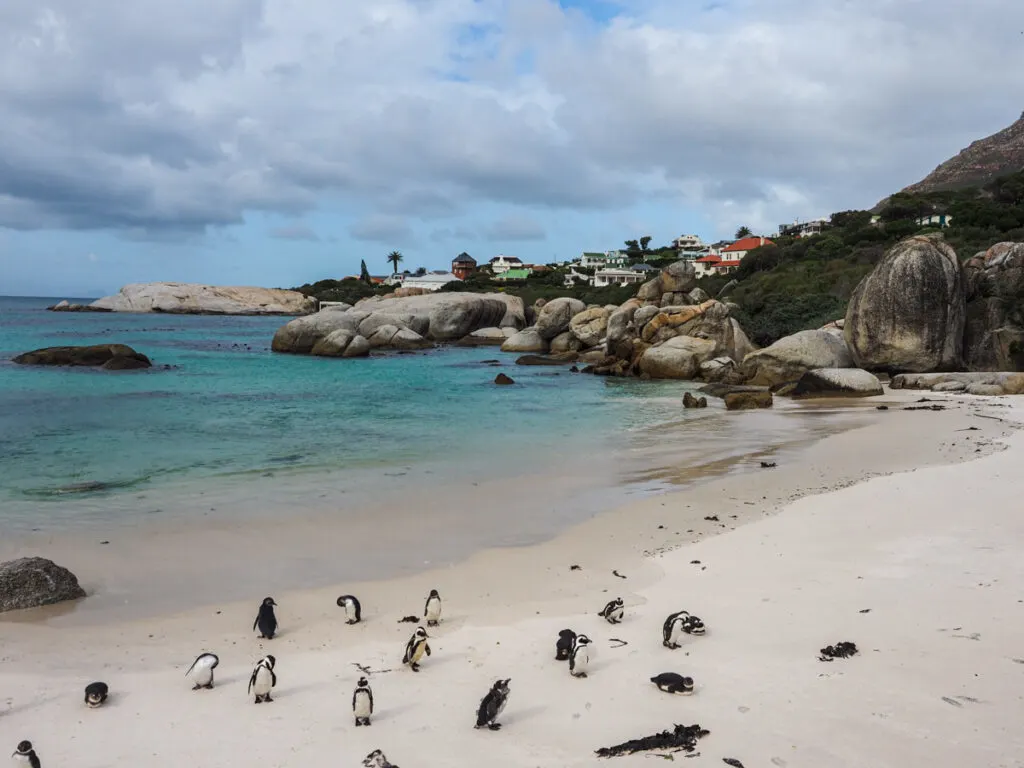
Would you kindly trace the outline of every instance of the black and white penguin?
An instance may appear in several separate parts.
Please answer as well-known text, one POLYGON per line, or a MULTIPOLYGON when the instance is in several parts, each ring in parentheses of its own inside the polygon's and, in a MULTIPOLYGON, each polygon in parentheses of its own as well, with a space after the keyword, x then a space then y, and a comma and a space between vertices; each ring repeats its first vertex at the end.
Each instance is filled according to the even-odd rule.
POLYGON ((424 611, 424 616, 427 621, 427 626, 437 626, 440 620, 442 604, 438 591, 436 589, 432 589, 426 601, 424 611))
POLYGON ((610 624, 616 624, 622 622, 624 611, 624 602, 620 596, 605 605, 599 615, 606 619, 610 624))
POLYGON ((668 648, 673 649, 680 647, 680 642, 683 634, 702 635, 706 632, 704 624, 698 617, 690 615, 687 611, 681 611, 669 615, 666 619, 663 626, 663 645, 668 648))
POLYGON ((427 656, 431 656, 431 650, 427 641, 428 635, 423 627, 418 627, 407 643, 403 659, 403 663, 409 666, 414 671, 419 672, 419 662, 425 653, 427 656))
POLYGON ((704 622, 699 618, 691 614, 683 621, 683 631, 688 634, 697 636, 704 635, 706 630, 704 622))
POLYGON ((569 668, 570 674, 576 677, 586 678, 589 665, 593 655, 591 647, 592 642, 586 635, 580 634, 576 638, 569 660, 569 668))
POLYGON ((561 661, 565 661, 569 659, 577 636, 573 630, 569 629, 564 629, 559 632, 559 637, 556 643, 556 654, 555 659, 561 661))
POLYGON ((206 689, 213 689, 214 685, 214 669, 219 665, 219 658, 216 654, 208 652, 204 652, 197 657, 184 675, 187 677, 191 676, 194 683, 193 690, 206 689))
POLYGON ((106 683, 100 682, 93 682, 86 686, 84 700, 86 705, 92 708, 96 708, 102 705, 108 697, 108 687, 106 683))
POLYGON ((498 730, 502 727, 497 721, 508 700, 510 679, 499 680, 494 683, 479 705, 475 728, 487 727, 491 730, 498 730))
POLYGON ((41 762, 35 751, 31 742, 27 740, 23 740, 17 746, 16 750, 12 755, 12 760, 17 767, 21 768, 40 768, 41 762))
POLYGON ((255 704, 273 701, 270 694, 272 688, 276 686, 276 675, 274 669, 277 661, 273 655, 268 655, 257 663, 250 678, 248 691, 255 695, 255 704))
POLYGON ((691 695, 694 690, 694 683, 692 677, 685 677, 676 673, 669 672, 667 673, 662 673, 650 679, 661 691, 672 694, 691 695))
POLYGON ((359 599, 352 595, 343 595, 337 598, 337 605, 345 610, 346 618, 346 623, 351 625, 361 621, 361 605, 359 599))
POLYGON ((278 624, 274 610, 277 604, 271 596, 264 599, 259 608, 258 614, 254 622, 253 629, 260 628, 260 639, 272 639, 276 633, 278 624))
POLYGON ((386 757, 382 751, 378 749, 372 752, 364 758, 362 765, 366 768, 398 768, 400 767, 388 761, 386 757))
POLYGON ((353 694, 352 705, 356 726, 370 725, 374 707, 374 703, 372 691, 365 677, 361 677, 358 682, 353 694))

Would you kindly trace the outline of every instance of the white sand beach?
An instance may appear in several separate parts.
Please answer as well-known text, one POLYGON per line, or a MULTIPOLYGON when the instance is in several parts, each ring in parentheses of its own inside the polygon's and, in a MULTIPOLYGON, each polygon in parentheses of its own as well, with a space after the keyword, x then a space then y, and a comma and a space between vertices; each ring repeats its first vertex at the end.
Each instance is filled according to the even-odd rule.
MULTIPOLYGON (((1024 766, 1024 521, 1020 501, 1024 408, 1007 399, 944 398, 945 411, 903 412, 911 397, 890 394, 891 410, 868 427, 828 437, 779 467, 724 477, 608 512, 542 545, 486 551, 454 567, 391 581, 279 595, 254 574, 252 600, 210 607, 211 595, 197 595, 194 611, 153 620, 71 627, 45 617, 60 611, 29 612, 0 622, 0 744, 12 750, 21 739, 31 739, 46 767, 81 768, 170 765, 359 766, 364 755, 379 748, 399 767, 471 766, 564 768, 604 764, 593 750, 685 723, 709 729, 687 765, 719 766, 730 757, 747 767, 1024 766), (401 665, 402 649, 414 626, 396 620, 419 612, 432 587, 446 600, 443 622, 430 630, 432 652, 417 675, 401 665), (597 656, 588 679, 574 679, 553 654, 557 632, 567 627, 593 638, 597 656), (479 700, 498 677, 511 679, 511 697, 498 732, 472 728, 479 700), (709 631, 671 652, 660 643, 665 615, 685 609, 703 618, 709 631), (273 703, 254 706, 245 689, 253 664, 267 652, 276 655, 278 683, 273 703), (377 708, 371 728, 355 728, 349 707, 360 664, 370 668, 377 708), (192 692, 183 672, 201 650, 220 654, 215 690, 192 692), (259 603, 267 593, 277 598, 281 632, 273 641, 260 641, 250 629, 259 603), (658 691, 648 678, 670 670, 695 678, 696 695, 676 698, 658 691), (346 591, 363 599, 364 623, 347 627, 333 599, 346 591), (94 679, 109 683, 112 699, 98 711, 85 708, 81 690, 94 679), (861 653, 829 663, 818 661, 819 648, 841 641, 854 641, 861 653), (612 627, 596 614, 615 595, 626 600, 624 623, 612 627)), ((647 765, 649 756, 611 758, 621 765, 647 765)))

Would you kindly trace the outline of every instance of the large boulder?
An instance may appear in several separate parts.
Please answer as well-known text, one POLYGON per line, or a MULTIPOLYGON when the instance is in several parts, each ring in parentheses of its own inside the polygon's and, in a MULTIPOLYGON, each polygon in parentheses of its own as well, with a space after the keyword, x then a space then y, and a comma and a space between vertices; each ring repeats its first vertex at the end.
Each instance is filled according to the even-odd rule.
POLYGON ((367 339, 360 335, 356 335, 349 343, 345 349, 342 356, 346 358, 363 357, 370 355, 371 347, 367 339))
POLYGON ((585 347, 594 347, 606 336, 610 313, 603 306, 586 310, 574 316, 570 321, 569 332, 585 347))
POLYGON ((118 344, 100 344, 102 345, 53 347, 44 348, 21 354, 13 358, 14 363, 25 365, 101 367, 106 370, 126 370, 151 367, 152 364, 148 357, 126 345, 118 344))
POLYGON ((641 334, 641 339, 646 342, 655 341, 657 336, 662 329, 675 329, 701 316, 713 305, 718 302, 710 301, 700 305, 666 307, 644 324, 641 334))
POLYGON ((171 282, 156 282, 124 285, 116 295, 105 297, 93 302, 92 307, 120 312, 152 312, 176 314, 278 315, 298 315, 310 313, 316 308, 316 300, 295 291, 255 287, 221 286, 171 282))
POLYGON ((793 397, 859 397, 883 395, 882 383, 874 375, 861 369, 852 368, 826 369, 809 370, 797 382, 792 392, 793 397))
POLYGON ((586 306, 581 300, 565 297, 560 297, 547 302, 539 311, 535 325, 537 333, 545 340, 549 340, 568 330, 573 317, 586 310, 586 306))
POLYGON ((399 329, 394 335, 391 340, 390 347, 394 349, 403 350, 413 350, 424 349, 432 346, 431 342, 418 334, 414 331, 407 329, 399 329))
POLYGON ((392 325, 385 325, 378 328, 367 340, 371 349, 373 349, 390 346, 393 338, 401 330, 398 326, 392 325))
POLYGON ((635 315, 641 306, 641 302, 637 299, 630 299, 609 315, 606 331, 606 340, 609 353, 621 358, 629 359, 632 355, 633 345, 636 335, 635 315))
POLYGON ((310 354, 317 342, 336 330, 347 330, 357 335, 361 321, 369 314, 358 309, 344 310, 333 308, 327 308, 315 314, 293 320, 278 329, 274 335, 271 347, 276 352, 303 354, 310 354))
POLYGON ((967 310, 964 343, 964 356, 967 369, 978 371, 1007 371, 1024 369, 1024 243, 1002 242, 973 257, 964 264, 964 274, 967 298, 967 310))
POLYGON ((686 336, 679 336, 669 340, 662 344, 645 350, 639 360, 638 366, 641 373, 656 379, 678 379, 689 380, 695 378, 699 373, 701 364, 714 357, 715 345, 713 341, 686 336))
POLYGON ((580 340, 571 333, 567 332, 560 334, 550 341, 549 350, 551 354, 559 354, 579 352, 584 346, 580 340))
POLYGON ((86 593, 80 585, 76 576, 68 570, 47 559, 36 557, 26 557, 0 564, 0 612, 37 607, 85 597, 86 593))
POLYGON ((357 332, 346 329, 340 329, 330 333, 315 343, 310 353, 315 356, 332 357, 341 357, 349 345, 356 337, 363 338, 357 332))
POLYGON ((693 262, 689 260, 681 260, 664 267, 660 274, 661 285, 664 292, 686 293, 692 291, 696 286, 697 279, 693 262))
POLYGON ((744 391, 742 392, 731 392, 724 395, 724 402, 727 410, 750 410, 773 407, 773 397, 770 391, 744 391))
POLYGON ((961 366, 966 310, 964 279, 955 251, 939 235, 911 237, 892 247, 873 271, 862 280, 851 297, 845 318, 844 335, 857 367, 891 373, 953 370, 961 366))
POLYGON ((824 368, 853 368, 853 360, 844 339, 830 332, 819 330, 806 330, 783 338, 766 348, 750 353, 743 359, 742 371, 752 385, 775 387, 797 381, 809 370, 824 368))
POLYGON ((543 353, 548 351, 548 342, 540 336, 536 329, 531 327, 523 330, 517 333, 513 336, 505 340, 500 349, 505 352, 536 352, 543 353))
POLYGON ((501 345, 508 337, 505 332, 506 329, 498 328, 487 328, 477 330, 465 337, 459 341, 459 346, 474 346, 501 345))

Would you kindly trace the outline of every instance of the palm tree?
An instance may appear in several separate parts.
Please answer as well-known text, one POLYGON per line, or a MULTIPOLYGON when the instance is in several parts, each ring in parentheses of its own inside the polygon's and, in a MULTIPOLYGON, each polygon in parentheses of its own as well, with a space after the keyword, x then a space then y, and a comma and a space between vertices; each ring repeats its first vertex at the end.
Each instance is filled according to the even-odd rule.
POLYGON ((403 261, 403 257, 401 253, 397 250, 391 252, 387 257, 387 261, 393 265, 393 274, 397 274, 398 270, 399 263, 403 261))
POLYGON ((741 239, 752 236, 751 230, 747 226, 742 226, 737 230, 735 235, 736 239, 741 239))

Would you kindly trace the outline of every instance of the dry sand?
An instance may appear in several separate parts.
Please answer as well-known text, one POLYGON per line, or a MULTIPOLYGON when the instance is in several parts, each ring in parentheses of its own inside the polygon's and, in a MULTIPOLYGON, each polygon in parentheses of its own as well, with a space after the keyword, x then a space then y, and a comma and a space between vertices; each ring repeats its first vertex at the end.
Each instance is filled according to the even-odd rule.
MULTIPOLYGON (((830 437, 782 464, 640 501, 594 519, 541 546, 486 551, 457 566, 405 579, 276 596, 282 634, 268 643, 249 631, 265 585, 254 586, 252 600, 142 622, 70 627, 43 611, 7 617, 0 625, 0 748, 31 738, 45 765, 75 767, 174 765, 355 766, 376 747, 401 768, 445 766, 594 766, 594 749, 682 724, 699 723, 711 731, 688 764, 713 766, 733 757, 747 766, 1024 766, 1024 516, 1020 512, 1020 468, 1024 459, 1024 409, 999 401, 949 397, 942 412, 889 411, 876 425, 830 437), (413 627, 395 620, 418 611, 432 586, 446 598, 444 621, 431 631, 433 652, 418 675, 401 667, 401 650, 413 627), (593 637, 598 654, 589 679, 573 679, 554 657, 554 639, 564 626, 593 637), (497 677, 510 677, 512 693, 500 733, 473 729, 475 708, 497 677), (666 614, 685 608, 705 619, 709 632, 673 652, 661 647, 660 628, 666 614), (278 684, 272 704, 254 706, 245 691, 252 664, 267 651, 278 657, 278 684), (350 710, 351 690, 360 673, 355 664, 369 665, 378 709, 371 728, 354 728, 350 710), (202 649, 221 655, 216 690, 192 692, 183 671, 202 649), (648 678, 666 670, 692 675, 698 690, 691 698, 659 693, 648 678), (333 597, 352 590, 363 599, 365 623, 345 627, 333 597), (110 683, 113 698, 100 710, 86 710, 80 691, 95 678, 110 683), (828 664, 817 661, 818 648, 842 640, 856 642, 860 655, 828 664), (605 601, 619 594, 627 604, 625 622, 613 627, 596 615, 605 601)), ((623 765, 647 765, 651 757, 614 758, 623 765)))

